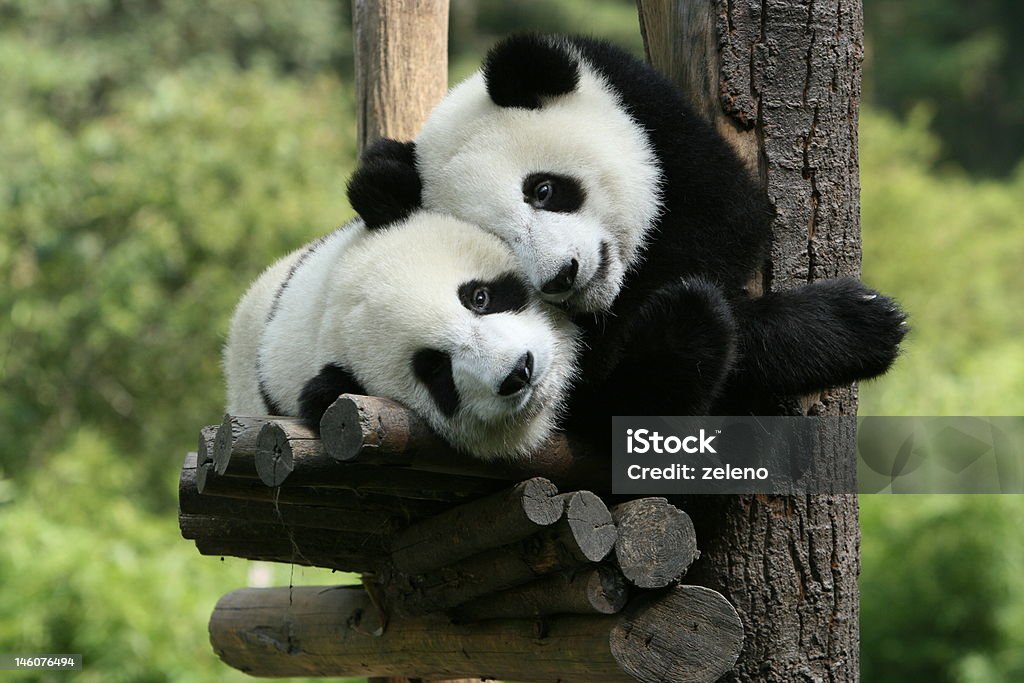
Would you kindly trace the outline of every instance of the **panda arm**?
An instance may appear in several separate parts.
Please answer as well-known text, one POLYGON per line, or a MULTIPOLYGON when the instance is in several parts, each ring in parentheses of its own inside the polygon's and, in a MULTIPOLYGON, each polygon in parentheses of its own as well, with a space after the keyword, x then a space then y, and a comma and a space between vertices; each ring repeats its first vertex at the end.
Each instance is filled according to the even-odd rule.
POLYGON ((819 281, 790 290, 777 292, 735 304, 739 335, 739 361, 730 383, 730 392, 761 392, 772 396, 802 395, 878 376, 887 371, 898 355, 900 342, 907 331, 906 316, 894 300, 881 295, 852 278, 819 281))
POLYGON ((630 314, 623 316, 616 336, 619 352, 599 390, 594 391, 587 411, 597 417, 612 415, 698 415, 707 413, 733 363, 736 331, 732 311, 719 288, 702 279, 683 279, 661 287, 643 300, 630 314))
POLYGON ((306 382, 300 394, 299 401, 299 416, 307 427, 318 433, 320 429, 320 422, 323 415, 333 402, 342 394, 347 394, 367 395, 366 390, 351 372, 334 363, 325 365, 317 375, 306 382))

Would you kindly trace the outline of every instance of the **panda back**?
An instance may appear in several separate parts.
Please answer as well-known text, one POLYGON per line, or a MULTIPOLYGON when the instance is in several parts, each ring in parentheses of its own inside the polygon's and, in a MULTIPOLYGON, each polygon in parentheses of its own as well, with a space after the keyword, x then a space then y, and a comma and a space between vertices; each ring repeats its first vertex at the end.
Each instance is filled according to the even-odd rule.
POLYGON ((344 259, 349 248, 368 234, 362 223, 352 223, 307 246, 297 257, 289 273, 280 281, 266 316, 257 359, 259 377, 262 381, 262 389, 282 414, 298 415, 299 397, 306 382, 322 369, 324 344, 321 338, 325 311, 331 297, 331 282, 339 268, 345 268, 344 259))
POLYGON ((268 412, 260 395, 257 369, 260 346, 268 317, 278 291, 281 285, 307 247, 303 247, 280 259, 265 270, 250 286, 234 311, 223 355, 223 366, 227 387, 227 412, 237 415, 261 415, 268 412))

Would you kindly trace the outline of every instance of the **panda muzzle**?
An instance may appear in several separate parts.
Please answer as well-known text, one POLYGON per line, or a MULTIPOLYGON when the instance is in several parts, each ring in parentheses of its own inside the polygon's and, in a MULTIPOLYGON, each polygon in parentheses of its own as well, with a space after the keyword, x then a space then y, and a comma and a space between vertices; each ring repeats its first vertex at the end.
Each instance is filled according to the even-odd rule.
POLYGON ((502 396, 511 396, 519 392, 530 384, 534 369, 534 358, 532 352, 528 352, 521 356, 512 370, 504 380, 500 386, 498 392, 502 396))

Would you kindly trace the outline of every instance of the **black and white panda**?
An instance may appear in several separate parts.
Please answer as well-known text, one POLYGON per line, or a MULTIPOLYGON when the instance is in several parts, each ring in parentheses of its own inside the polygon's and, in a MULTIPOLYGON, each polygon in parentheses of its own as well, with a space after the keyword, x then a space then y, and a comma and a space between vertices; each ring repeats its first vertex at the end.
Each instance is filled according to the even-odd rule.
POLYGON ((587 349, 581 360, 582 384, 574 399, 576 414, 706 413, 729 382, 740 394, 721 398, 716 409, 761 411, 778 396, 804 394, 884 373, 897 356, 906 318, 895 303, 852 279, 828 280, 750 300, 744 287, 766 258, 773 209, 726 141, 688 105, 683 94, 656 70, 606 42, 582 37, 519 35, 503 40, 489 52, 480 71, 450 91, 431 115, 415 142, 382 141, 363 157, 365 166, 414 165, 422 181, 422 202, 427 208, 447 211, 493 232, 512 248, 531 284, 546 298, 567 307, 584 330, 587 349))
MULTIPOLYGON (((521 457, 539 446, 554 428, 575 371, 575 327, 563 313, 538 299, 517 273, 516 260, 499 238, 447 215, 421 211, 399 219, 362 196, 371 218, 355 221, 285 257, 266 270, 248 290, 234 314, 224 355, 229 413, 247 415, 271 414, 300 416, 315 430, 326 408, 341 393, 371 394, 397 400, 424 417, 436 432, 458 448, 482 458, 521 457)), ((355 177, 352 188, 373 186, 355 177)))

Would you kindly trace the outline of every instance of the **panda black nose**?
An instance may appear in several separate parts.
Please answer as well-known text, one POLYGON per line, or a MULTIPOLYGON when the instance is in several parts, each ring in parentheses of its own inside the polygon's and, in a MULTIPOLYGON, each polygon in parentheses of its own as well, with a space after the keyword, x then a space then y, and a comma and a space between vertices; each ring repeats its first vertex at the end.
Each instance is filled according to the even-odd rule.
POLYGON ((574 258, 568 263, 563 266, 556 275, 541 287, 542 293, 552 295, 565 293, 571 289, 574 283, 579 267, 578 261, 574 258))
POLYGON ((530 383, 534 367, 534 358, 531 352, 527 352, 518 360, 514 368, 504 380, 499 388, 498 393, 502 396, 509 396, 519 392, 530 383))

